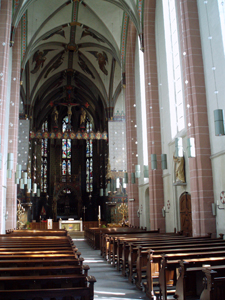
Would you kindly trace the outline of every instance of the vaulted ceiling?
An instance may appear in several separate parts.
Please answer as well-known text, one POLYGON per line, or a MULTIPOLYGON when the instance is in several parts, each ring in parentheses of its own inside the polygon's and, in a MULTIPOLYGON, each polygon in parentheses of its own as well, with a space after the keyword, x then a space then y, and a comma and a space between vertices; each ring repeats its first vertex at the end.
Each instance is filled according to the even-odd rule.
POLYGON ((137 30, 137 34, 141 37, 142 33, 141 19, 144 0, 76 0, 72 1, 60 0, 14 0, 14 12, 12 22, 12 42, 14 38, 19 22, 21 21, 22 30, 21 97, 22 101, 20 111, 30 117, 32 128, 38 129, 48 114, 52 112, 54 105, 63 110, 64 103, 74 104, 73 113, 79 113, 81 106, 85 109, 89 118, 93 120, 97 130, 104 130, 106 120, 112 116, 116 102, 121 96, 121 91, 123 84, 126 44, 126 34, 129 19, 133 22, 137 30))

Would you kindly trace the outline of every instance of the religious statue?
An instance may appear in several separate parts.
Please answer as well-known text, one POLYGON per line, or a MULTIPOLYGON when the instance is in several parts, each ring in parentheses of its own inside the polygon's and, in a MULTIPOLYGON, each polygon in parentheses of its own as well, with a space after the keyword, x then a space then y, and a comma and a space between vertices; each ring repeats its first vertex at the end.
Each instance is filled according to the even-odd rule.
POLYGON ((82 106, 81 108, 80 123, 80 128, 85 128, 86 118, 86 112, 84 108, 82 106))
POLYGON ((173 159, 175 163, 175 168, 176 182, 180 182, 183 183, 187 182, 185 180, 184 163, 184 157, 177 157, 173 156, 173 159))
POLYGON ((80 104, 76 103, 59 103, 59 105, 66 106, 68 110, 67 114, 68 112, 68 124, 71 125, 72 112, 72 108, 73 106, 77 106, 80 104))

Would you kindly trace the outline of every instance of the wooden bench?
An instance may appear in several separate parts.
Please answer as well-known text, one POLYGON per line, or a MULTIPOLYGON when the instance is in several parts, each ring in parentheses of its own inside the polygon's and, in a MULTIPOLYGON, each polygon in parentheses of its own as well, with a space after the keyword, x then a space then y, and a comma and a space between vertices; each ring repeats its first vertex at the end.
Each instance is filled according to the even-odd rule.
POLYGON ((105 233, 105 237, 103 235, 103 239, 107 239, 105 241, 103 240, 103 242, 105 249, 104 249, 106 253, 106 259, 110 259, 111 256, 116 255, 117 255, 118 251, 117 250, 118 240, 137 238, 139 235, 142 239, 145 235, 147 239, 147 237, 155 234, 158 235, 159 233, 159 229, 157 230, 148 231, 144 230, 136 229, 128 230, 130 231, 117 232, 109 233, 106 235, 105 233))
MULTIPOLYGON (((164 300, 166 300, 168 293, 183 295, 185 294, 179 292, 182 290, 181 278, 176 282, 177 278, 176 275, 176 271, 180 266, 180 261, 183 257, 185 260, 185 262, 191 264, 189 265, 196 268, 188 271, 197 271, 201 270, 203 264, 216 264, 216 265, 225 263, 225 252, 222 253, 219 251, 209 251, 207 252, 197 252, 183 253, 175 254, 177 253, 164 255, 163 254, 160 266, 159 279, 159 292, 156 294, 160 295, 159 298, 162 296, 164 300), (168 289, 168 284, 174 288, 169 290, 168 289), (176 292, 176 287, 179 290, 176 292), (220 256, 221 253, 223 256, 220 256)), ((153 294, 153 280, 148 272, 147 278, 147 282, 146 293, 149 298, 151 298, 153 294)), ((151 270, 148 265, 147 272, 151 270)), ((188 289, 191 290, 191 284, 188 289)))
POLYGON ((206 269, 204 270, 205 276, 204 289, 200 297, 200 300, 212 300, 225 299, 225 278, 224 269, 221 270, 223 270, 222 274, 219 273, 221 273, 218 267, 214 269, 206 269))
MULTIPOLYGON (((118 228, 108 228, 101 231, 100 238, 100 246, 101 256, 104 258, 108 258, 110 252, 111 252, 113 240, 112 237, 117 235, 121 237, 121 236, 125 236, 127 235, 129 236, 133 234, 144 233, 150 233, 146 231, 146 229, 135 228, 127 227, 120 227, 118 228)), ((149 232, 153 232, 158 233, 159 231, 160 230, 156 230, 152 231, 149 232)))
POLYGON ((8 300, 23 299, 32 299, 35 297, 48 298, 49 300, 55 298, 59 299, 79 297, 83 300, 93 299, 95 278, 88 275, 89 266, 83 264, 83 259, 69 236, 61 231, 59 236, 54 236, 52 231, 48 237, 47 232, 39 232, 36 236, 30 236, 25 232, 10 233, 6 236, 0 236, 0 269, 1 273, 0 280, 0 299, 8 300), (9 248, 4 246, 10 244, 9 248))
MULTIPOLYGON (((117 263, 117 269, 119 270, 122 263, 122 271, 125 276, 125 266, 127 263, 128 258, 130 251, 132 252, 130 248, 130 244, 133 244, 134 247, 139 245, 145 246, 149 248, 149 245, 151 245, 152 241, 165 243, 167 241, 172 240, 176 240, 178 241, 183 240, 187 243, 188 240, 192 240, 194 238, 181 236, 182 235, 174 233, 153 234, 138 234, 130 236, 125 236, 117 238, 117 255, 116 253, 117 258, 116 261, 119 261, 119 266, 117 263)), ((112 261, 113 267, 115 264, 115 260, 114 255, 113 253, 112 261)), ((206 238, 210 238, 209 234, 206 238)), ((199 238, 200 240, 203 238, 199 238)))
MULTIPOLYGON (((124 245, 124 249, 122 263, 122 271, 124 275, 128 274, 130 283, 134 280, 133 276, 134 276, 133 271, 139 269, 145 268, 146 270, 147 262, 148 250, 151 249, 158 250, 162 250, 165 254, 168 249, 173 248, 177 248, 178 246, 183 247, 189 246, 190 247, 203 247, 207 244, 213 242, 218 244, 216 245, 220 245, 221 240, 217 239, 213 240, 206 238, 207 239, 198 238, 192 239, 184 237, 177 238, 177 237, 164 236, 162 239, 158 239, 154 236, 151 240, 145 241, 126 242, 124 245), (127 269, 128 266, 128 271, 127 269)), ((225 246, 225 241, 224 244, 225 246)))
MULTIPOLYGON (((198 299, 205 285, 205 288, 207 288, 207 284, 203 283, 203 272, 207 270, 211 270, 218 271, 217 277, 218 276, 225 276, 225 264, 223 265, 215 265, 219 262, 215 259, 213 262, 212 260, 208 261, 206 257, 203 265, 202 259, 199 263, 197 258, 194 262, 192 262, 180 261, 179 272, 179 277, 176 284, 176 291, 174 297, 176 299, 184 300, 187 296, 198 297, 198 299)), ((204 280, 205 283, 207 283, 208 282, 204 280)))

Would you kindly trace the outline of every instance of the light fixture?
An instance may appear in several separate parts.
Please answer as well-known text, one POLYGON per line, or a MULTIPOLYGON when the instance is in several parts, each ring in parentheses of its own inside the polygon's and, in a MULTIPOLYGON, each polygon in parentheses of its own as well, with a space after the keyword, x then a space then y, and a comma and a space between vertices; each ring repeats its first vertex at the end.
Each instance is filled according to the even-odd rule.
POLYGON ((40 188, 37 188, 37 197, 40 197, 40 188))
POLYGON ((14 154, 12 153, 8 153, 7 166, 7 170, 13 170, 13 162, 14 154))
POLYGON ((218 136, 225 135, 224 124, 224 114, 223 109, 218 109, 214 110, 214 115, 215 131, 215 135, 218 136))
POLYGON ((27 172, 23 172, 23 184, 27 184, 27 172))
POLYGON ((128 173, 126 171, 124 174, 124 181, 123 182, 127 184, 128 184, 128 173))
POLYGON ((140 165, 135 165, 135 176, 136 178, 140 178, 140 165))
POLYGON ((33 183, 33 192, 32 190, 33 194, 35 194, 37 193, 37 183, 33 183))
POLYGON ((120 178, 116 178, 116 188, 119 189, 120 187, 120 178))
POLYGON ((16 173, 15 171, 15 184, 19 184, 19 178, 17 178, 16 173))
POLYGON ((22 177, 19 181, 20 187, 20 189, 24 189, 24 183, 22 177))
POLYGON ((131 173, 131 183, 134 184, 135 184, 135 173, 131 173))
POLYGON ((167 154, 161 154, 161 169, 163 170, 167 169, 167 154))
POLYGON ((108 182, 107 187, 108 194, 111 190, 111 186, 110 182, 108 182))
POLYGON ((189 158, 192 158, 196 156, 195 151, 195 147, 194 138, 188 138, 187 141, 187 154, 189 158))
POLYGON ((16 178, 19 179, 22 177, 22 166, 20 165, 16 165, 16 178))
POLYGON ((183 157, 183 144, 182 139, 181 137, 177 137, 176 139, 175 137, 175 157, 183 157))
POLYGON ((29 177, 27 180, 27 187, 28 193, 31 189, 31 179, 29 177))
POLYGON ((151 168, 152 170, 156 170, 157 168, 157 158, 156 154, 151 154, 151 168))
POLYGON ((12 170, 7 170, 7 177, 8 179, 12 179, 12 170))
POLYGON ((5 220, 7 220, 9 215, 8 212, 9 211, 6 211, 5 216, 5 220))
POLYGON ((100 194, 99 192, 101 198, 103 195, 103 188, 100 188, 100 194))
POLYGON ((148 165, 144 165, 144 178, 149 178, 149 166, 148 165))

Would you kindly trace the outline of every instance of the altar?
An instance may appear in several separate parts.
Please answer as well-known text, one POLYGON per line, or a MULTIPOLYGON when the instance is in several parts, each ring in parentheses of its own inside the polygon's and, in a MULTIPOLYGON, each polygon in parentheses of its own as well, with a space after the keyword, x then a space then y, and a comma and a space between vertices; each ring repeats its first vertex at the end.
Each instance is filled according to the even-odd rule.
POLYGON ((69 219, 67 220, 59 220, 59 229, 66 229, 68 231, 83 231, 83 221, 81 220, 77 220, 69 219))

